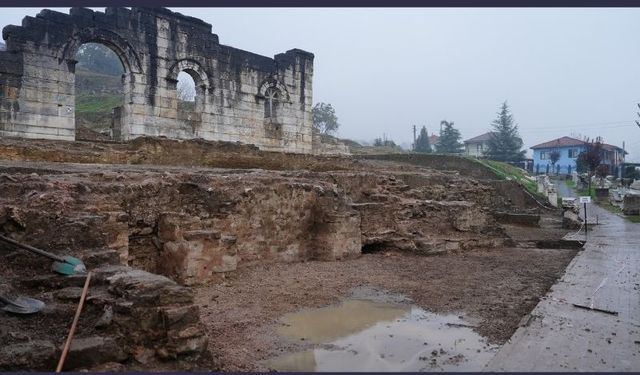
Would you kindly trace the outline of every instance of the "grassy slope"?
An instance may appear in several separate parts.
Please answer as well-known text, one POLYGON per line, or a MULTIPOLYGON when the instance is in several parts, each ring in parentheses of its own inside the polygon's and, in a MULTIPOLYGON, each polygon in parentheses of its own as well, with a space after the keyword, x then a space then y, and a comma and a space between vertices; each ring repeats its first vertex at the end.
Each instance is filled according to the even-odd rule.
POLYGON ((109 128, 111 123, 112 111, 114 107, 121 106, 124 100, 122 89, 122 84, 121 77, 93 72, 79 68, 76 74, 76 115, 77 123, 95 130, 101 130, 109 128))
POLYGON ((123 99, 121 95, 111 94, 105 94, 93 95, 82 93, 76 96, 76 112, 81 113, 106 113, 111 114, 113 108, 122 105, 123 99))
POLYGON ((515 180, 529 192, 541 200, 546 201, 546 197, 539 194, 537 190, 537 186, 536 182, 528 178, 528 176, 524 170, 502 162, 483 159, 473 159, 490 168, 501 178, 515 180))

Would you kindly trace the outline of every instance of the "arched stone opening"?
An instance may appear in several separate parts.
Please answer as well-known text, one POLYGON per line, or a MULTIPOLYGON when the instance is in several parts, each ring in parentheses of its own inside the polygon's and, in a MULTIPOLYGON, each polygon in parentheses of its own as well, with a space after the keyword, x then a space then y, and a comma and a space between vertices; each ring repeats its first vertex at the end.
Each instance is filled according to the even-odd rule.
MULTIPOLYGON (((112 31, 94 28, 87 28, 78 32, 66 43, 62 47, 59 54, 61 60, 66 61, 73 76, 74 89, 78 90, 77 69, 81 68, 78 58, 84 47, 89 45, 96 46, 116 57, 119 61, 122 69, 120 76, 120 85, 122 89, 121 100, 110 102, 115 105, 110 109, 109 130, 103 133, 109 140, 120 141, 126 138, 130 124, 130 105, 137 101, 143 103, 142 97, 136 100, 133 90, 136 79, 135 76, 142 73, 139 57, 128 42, 112 31)), ((76 108, 74 108, 74 114, 78 113, 78 104, 83 105, 82 98, 78 99, 77 94, 74 90, 76 108)), ((86 133, 78 135, 78 122, 74 119, 76 126, 76 140, 81 140, 86 133)), ((110 105, 101 101, 100 105, 104 107, 110 105)), ((86 109, 81 107, 80 112, 86 109)))
POLYGON ((113 138, 124 141, 143 136, 162 136, 179 139, 202 138, 208 140, 233 141, 254 144, 262 149, 302 153, 312 153, 311 120, 313 54, 294 48, 271 58, 221 44, 206 22, 161 8, 109 7, 103 12, 74 6, 66 13, 44 9, 34 17, 24 17, 20 26, 11 24, 3 28, 3 37, 6 41, 7 51, 0 51, 0 91, 5 92, 4 104, 0 111, 0 136, 72 141, 76 139, 75 112, 75 84, 76 54, 84 43, 100 43, 114 51, 124 67, 123 91, 124 95, 123 105, 114 114, 113 138), (182 70, 194 78, 197 95, 194 112, 200 119, 187 118, 193 126, 178 120, 177 100, 175 94, 177 76, 182 70), (274 82, 279 90, 275 119, 278 127, 270 128, 265 121, 265 90, 257 91, 265 81, 267 86, 274 82))
POLYGON ((126 75, 124 66, 115 52, 104 44, 98 43, 84 43, 78 50, 76 57, 74 86, 75 90, 75 128, 76 140, 101 141, 109 141, 121 138, 121 119, 125 102, 124 96, 126 75))
POLYGON ((176 117, 181 127, 189 130, 192 134, 197 136, 198 131, 201 127, 203 119, 203 114, 207 113, 209 94, 211 90, 210 78, 199 63, 193 60, 185 59, 176 62, 169 70, 169 74, 166 78, 169 98, 173 104, 172 108, 176 110, 176 117))

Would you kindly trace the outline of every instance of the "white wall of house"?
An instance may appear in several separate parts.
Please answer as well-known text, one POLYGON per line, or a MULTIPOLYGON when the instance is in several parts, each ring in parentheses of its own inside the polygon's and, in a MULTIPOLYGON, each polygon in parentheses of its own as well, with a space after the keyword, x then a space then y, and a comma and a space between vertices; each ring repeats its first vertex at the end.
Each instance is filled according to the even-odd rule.
POLYGON ((480 142, 478 143, 465 143, 465 153, 467 156, 476 157, 482 157, 484 154, 488 147, 486 142, 480 142))

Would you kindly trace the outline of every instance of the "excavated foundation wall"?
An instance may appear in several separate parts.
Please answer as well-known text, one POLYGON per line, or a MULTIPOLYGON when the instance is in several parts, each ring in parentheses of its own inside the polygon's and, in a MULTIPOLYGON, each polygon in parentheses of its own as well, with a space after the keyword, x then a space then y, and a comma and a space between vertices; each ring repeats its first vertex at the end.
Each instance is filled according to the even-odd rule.
MULTIPOLYGON (((134 360, 140 363, 204 354, 209 339, 200 323, 198 306, 193 306, 193 294, 188 285, 219 282, 237 267, 259 262, 289 262, 309 260, 335 260, 358 256, 361 250, 360 217, 344 194, 328 183, 255 172, 200 173, 127 171, 120 168, 89 168, 73 172, 52 164, 46 168, 35 166, 27 170, 2 168, 0 181, 0 232, 21 242, 59 254, 71 255, 82 259, 94 275, 81 326, 78 330, 66 369, 92 368, 98 364, 134 360)), ((0 291, 33 296, 47 302, 47 309, 35 327, 32 319, 8 318, 9 328, 0 330, 0 370, 32 369, 47 370, 57 358, 84 279, 82 275, 70 278, 50 274, 49 262, 0 244, 4 261, 0 265, 0 291), (29 331, 35 328, 41 332, 38 342, 30 342, 12 329, 29 331)))
MULTIPOLYGON (((180 142, 158 139, 143 139, 124 145, 38 141, 0 141, 0 158, 31 161, 1 161, 0 171, 0 233, 45 250, 79 257, 97 274, 88 299, 85 323, 78 332, 78 345, 72 349, 69 368, 88 368, 97 363, 179 358, 204 352, 208 341, 217 338, 204 336, 189 285, 221 282, 237 268, 267 262, 331 261, 358 257, 362 252, 398 250, 426 254, 501 246, 508 238, 493 217, 493 211, 513 212, 530 208, 525 200, 519 201, 501 196, 491 184, 455 173, 404 164, 269 153, 250 147, 203 141, 180 142), (179 167, 142 165, 49 163, 55 161, 158 164, 166 159, 179 167), (228 169, 249 166, 280 170, 228 169), (201 165, 223 167, 227 169, 205 169, 201 165), (90 363, 82 360, 89 357, 97 359, 90 363), (173 149, 173 158, 165 156, 173 149)), ((42 330, 50 329, 35 346, 0 329, 0 338, 7 344, 0 351, 0 369, 45 369, 60 352, 67 321, 60 317, 72 316, 83 277, 67 279, 48 275, 48 262, 13 251, 0 266, 0 271, 10 276, 6 282, 19 291, 45 300, 52 310, 42 321, 42 330), (4 363, 2 358, 20 358, 4 363)), ((15 320, 17 328, 26 321, 15 320)))
POLYGON ((336 260, 360 254, 360 216, 351 206, 346 195, 328 183, 297 179, 261 173, 235 173, 210 175, 181 173, 119 172, 106 171, 77 174, 54 174, 43 178, 29 174, 14 177, 1 183, 4 192, 0 209, 0 230, 35 246, 59 251, 71 249, 80 257, 88 257, 110 250, 117 252, 120 263, 164 274, 184 284, 210 282, 217 274, 235 270, 238 264, 269 261, 336 260))

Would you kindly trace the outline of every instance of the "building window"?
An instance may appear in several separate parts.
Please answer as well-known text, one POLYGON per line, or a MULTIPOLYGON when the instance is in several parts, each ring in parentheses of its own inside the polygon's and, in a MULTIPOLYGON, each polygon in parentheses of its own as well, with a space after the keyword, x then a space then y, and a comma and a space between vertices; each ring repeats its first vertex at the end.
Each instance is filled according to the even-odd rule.
POLYGON ((482 146, 484 145, 480 144, 477 144, 477 150, 478 152, 482 152, 483 148, 482 146))
POLYGON ((577 158, 579 153, 579 149, 575 148, 568 150, 568 157, 571 158, 577 158))
POLYGON ((548 158, 548 156, 549 152, 547 151, 541 151, 540 154, 540 160, 547 160, 548 158))
POLYGON ((276 118, 276 112, 277 104, 279 100, 279 92, 276 88, 270 87, 265 90, 265 118, 276 118))

